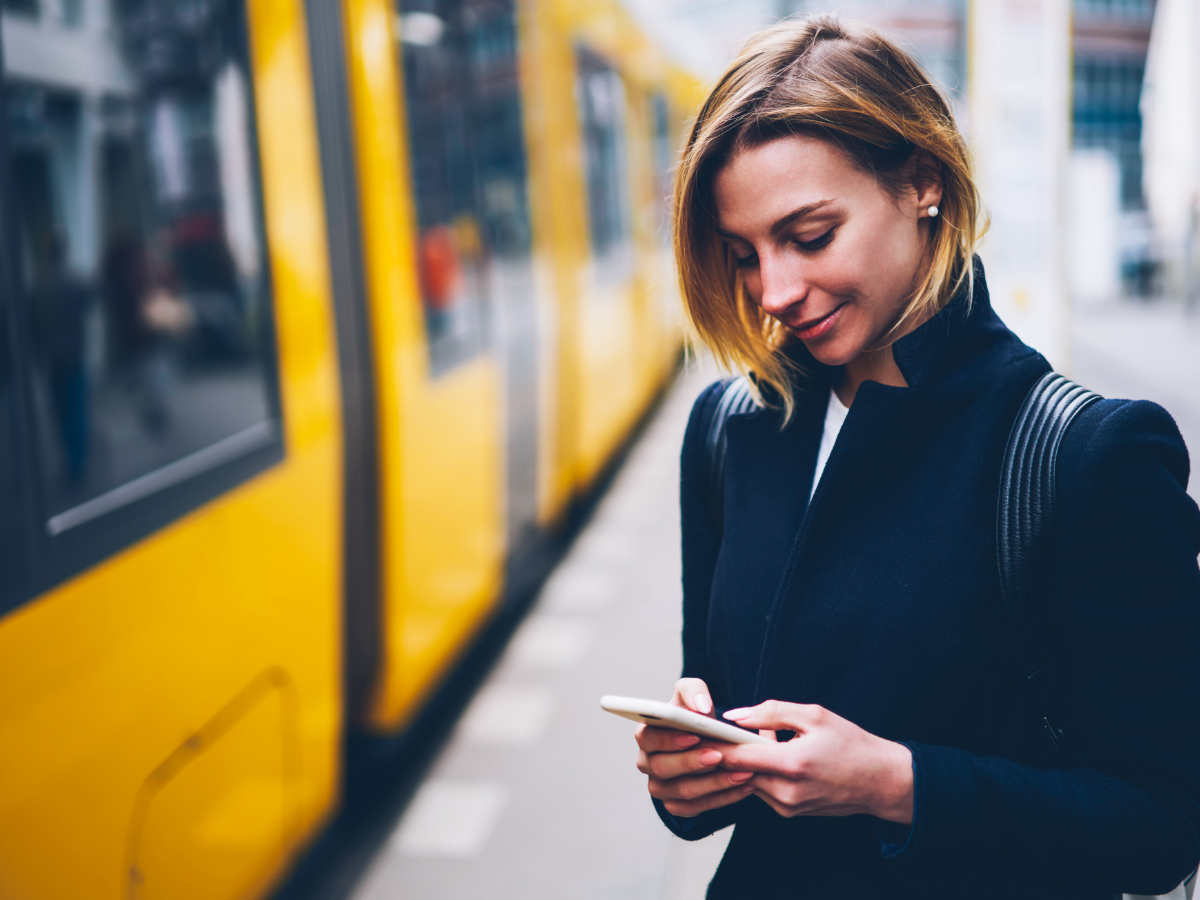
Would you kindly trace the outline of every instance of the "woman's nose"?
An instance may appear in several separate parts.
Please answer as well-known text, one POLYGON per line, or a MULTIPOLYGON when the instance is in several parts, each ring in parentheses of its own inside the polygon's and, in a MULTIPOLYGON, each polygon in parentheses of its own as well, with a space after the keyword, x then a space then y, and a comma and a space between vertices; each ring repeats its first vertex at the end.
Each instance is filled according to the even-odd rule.
POLYGON ((808 284, 802 273, 792 266, 773 260, 764 259, 759 267, 760 289, 759 305, 767 314, 777 318, 781 316, 790 308, 803 301, 808 291, 808 284))

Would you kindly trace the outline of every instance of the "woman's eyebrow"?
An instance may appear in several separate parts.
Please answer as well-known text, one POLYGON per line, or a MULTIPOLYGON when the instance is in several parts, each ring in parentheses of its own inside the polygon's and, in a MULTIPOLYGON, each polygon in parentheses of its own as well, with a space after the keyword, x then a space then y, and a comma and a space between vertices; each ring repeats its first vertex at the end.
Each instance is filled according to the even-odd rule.
MULTIPOLYGON (((771 226, 769 231, 772 236, 776 236, 795 221, 833 202, 831 199, 823 199, 797 208, 775 221, 771 226)), ((741 236, 717 226, 714 231, 718 236, 732 240, 745 240, 741 236)))
POLYGON ((781 231, 797 220, 819 209, 833 201, 829 199, 824 199, 797 208, 791 212, 785 215, 772 224, 770 230, 770 234, 774 236, 778 235, 781 231))

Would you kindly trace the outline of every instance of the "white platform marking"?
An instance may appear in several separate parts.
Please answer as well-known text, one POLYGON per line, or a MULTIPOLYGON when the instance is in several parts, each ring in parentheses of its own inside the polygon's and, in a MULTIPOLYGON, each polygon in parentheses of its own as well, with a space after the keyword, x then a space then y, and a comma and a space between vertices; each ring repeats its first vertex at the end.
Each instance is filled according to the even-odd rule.
POLYGON ((545 607, 557 610, 583 611, 592 612, 608 606, 616 596, 617 589, 615 580, 607 569, 599 566, 569 562, 548 580, 542 592, 541 602, 545 607))
POLYGON ((426 782, 420 789, 405 815, 400 827, 392 839, 393 846, 401 855, 464 858, 474 856, 483 848, 495 827, 507 800, 507 790, 498 782, 472 782, 435 779, 426 782))
POLYGON ((550 721, 554 700, 552 693, 544 687, 497 684, 481 691, 472 702, 459 726, 459 734, 463 739, 476 744, 508 746, 529 746, 535 744, 544 734, 550 721))
POLYGON ((587 647, 590 637, 588 624, 580 620, 540 615, 525 623, 516 635, 508 653, 508 661, 516 667, 531 669, 557 669, 571 665, 582 656, 587 647))

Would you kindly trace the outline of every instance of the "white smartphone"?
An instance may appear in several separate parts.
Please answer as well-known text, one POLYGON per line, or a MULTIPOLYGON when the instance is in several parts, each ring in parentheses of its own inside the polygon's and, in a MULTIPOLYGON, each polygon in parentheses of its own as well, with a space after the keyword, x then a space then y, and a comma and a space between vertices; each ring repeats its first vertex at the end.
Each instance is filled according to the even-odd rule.
POLYGON ((671 728, 729 743, 773 743, 770 739, 752 731, 668 703, 651 700, 605 695, 600 699, 600 705, 603 710, 628 719, 654 726, 671 728))

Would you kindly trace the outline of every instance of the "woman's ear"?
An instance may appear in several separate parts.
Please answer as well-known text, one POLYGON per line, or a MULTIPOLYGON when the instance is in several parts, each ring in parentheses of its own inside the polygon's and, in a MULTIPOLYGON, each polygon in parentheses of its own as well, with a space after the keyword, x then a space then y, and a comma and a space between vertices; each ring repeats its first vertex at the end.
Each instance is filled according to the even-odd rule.
POLYGON ((942 163, 928 151, 919 150, 913 160, 912 181, 919 216, 925 216, 929 207, 941 207, 943 187, 942 174, 942 163))

